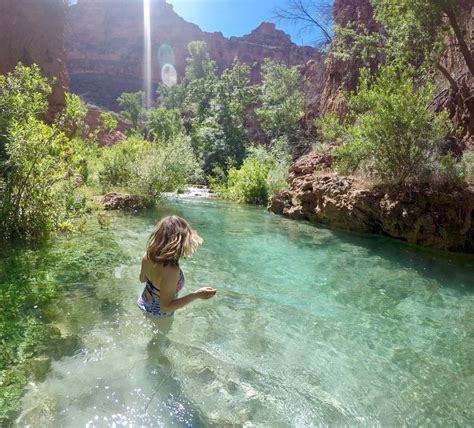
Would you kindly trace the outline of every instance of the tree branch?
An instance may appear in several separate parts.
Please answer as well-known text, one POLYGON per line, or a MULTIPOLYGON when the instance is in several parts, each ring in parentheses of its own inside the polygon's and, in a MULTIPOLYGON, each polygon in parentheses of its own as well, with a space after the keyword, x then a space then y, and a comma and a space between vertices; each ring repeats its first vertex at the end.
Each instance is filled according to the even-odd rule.
POLYGON ((449 20, 450 24, 454 31, 458 42, 459 46, 461 52, 464 57, 466 63, 471 74, 474 75, 474 59, 466 42, 462 31, 457 20, 455 13, 451 5, 448 2, 442 9, 447 16, 449 20))
MULTIPOLYGON (((302 29, 305 30, 311 27, 317 27, 322 34, 325 43, 328 44, 332 41, 332 37, 330 33, 330 26, 327 22, 331 19, 325 19, 320 16, 316 17, 310 12, 310 8, 313 3, 312 1, 307 2, 304 0, 290 0, 286 9, 282 8, 277 8, 274 13, 275 19, 291 21, 295 23, 302 22, 306 24, 302 29)), ((328 14, 331 9, 324 5, 317 5, 314 2, 314 8, 320 11, 322 16, 328 14)))
POLYGON ((448 81, 454 93, 458 91, 458 86, 455 80, 454 79, 445 67, 442 66, 439 62, 435 62, 435 65, 436 67, 443 75, 448 81))

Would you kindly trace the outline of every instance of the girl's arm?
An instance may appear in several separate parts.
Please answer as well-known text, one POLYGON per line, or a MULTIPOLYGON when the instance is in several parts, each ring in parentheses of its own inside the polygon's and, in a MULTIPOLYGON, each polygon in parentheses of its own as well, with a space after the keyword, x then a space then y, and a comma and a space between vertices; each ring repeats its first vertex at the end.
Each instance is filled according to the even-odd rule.
POLYGON ((160 309, 164 312, 172 312, 185 306, 198 298, 207 299, 215 295, 216 290, 209 288, 202 288, 192 293, 180 298, 175 298, 176 292, 176 288, 179 278, 179 269, 165 269, 160 288, 160 309))
POLYGON ((144 267, 145 255, 142 259, 141 264, 141 269, 139 277, 139 281, 142 283, 145 283, 147 280, 147 278, 144 272, 144 267))

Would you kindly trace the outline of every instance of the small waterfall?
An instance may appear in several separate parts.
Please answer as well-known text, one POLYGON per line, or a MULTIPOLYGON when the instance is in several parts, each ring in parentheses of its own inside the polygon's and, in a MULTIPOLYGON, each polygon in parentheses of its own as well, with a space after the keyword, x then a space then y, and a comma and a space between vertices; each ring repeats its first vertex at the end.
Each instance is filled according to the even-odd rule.
POLYGON ((150 108, 152 104, 152 62, 151 35, 151 8, 150 4, 151 0, 144 0, 144 90, 145 94, 144 103, 145 108, 150 108))

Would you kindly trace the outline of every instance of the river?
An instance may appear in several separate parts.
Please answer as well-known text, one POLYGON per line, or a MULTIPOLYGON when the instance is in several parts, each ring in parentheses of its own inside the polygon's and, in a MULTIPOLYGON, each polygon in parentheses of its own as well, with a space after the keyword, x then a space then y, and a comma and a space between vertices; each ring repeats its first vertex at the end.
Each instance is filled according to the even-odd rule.
MULTIPOLYGON (((112 274, 65 284, 62 300, 55 303, 55 325, 68 334, 79 335, 82 345, 76 353, 53 362, 43 382, 30 382, 22 404, 23 412, 15 425, 39 427, 180 426, 259 426, 278 427, 395 425, 466 426, 474 423, 474 258, 467 256, 433 252, 384 237, 336 232, 304 222, 296 222, 267 213, 262 209, 209 199, 179 198, 166 201, 162 207, 137 216, 114 214, 104 245, 113 242, 122 255, 108 258, 112 274), (138 281, 140 260, 147 237, 160 217, 172 213, 185 217, 206 241, 192 258, 181 265, 186 275, 186 292, 206 285, 219 289, 216 297, 208 301, 200 300, 176 312, 170 331, 161 336, 134 304, 142 288, 138 281)), ((71 239, 68 245, 79 246, 98 237, 93 233, 71 239)))

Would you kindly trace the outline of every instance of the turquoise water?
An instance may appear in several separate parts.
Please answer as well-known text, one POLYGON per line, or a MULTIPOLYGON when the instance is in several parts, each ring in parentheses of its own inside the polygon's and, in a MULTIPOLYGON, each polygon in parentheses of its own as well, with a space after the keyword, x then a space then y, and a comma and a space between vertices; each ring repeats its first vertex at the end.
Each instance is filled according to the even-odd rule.
POLYGON ((55 324, 65 333, 78 334, 82 340, 81 351, 53 362, 44 382, 30 382, 17 426, 77 427, 136 426, 299 426, 392 426, 397 425, 466 426, 474 423, 474 258, 431 252, 386 238, 339 233, 302 222, 294 222, 257 209, 213 200, 184 199, 167 201, 166 208, 137 216, 115 216, 109 233, 126 257, 112 259, 113 277, 65 286, 65 296, 55 309, 60 315, 55 324), (217 297, 208 301, 199 300, 177 312, 168 334, 162 336, 134 305, 142 287, 138 284, 139 263, 147 237, 159 217, 172 212, 187 218, 206 240, 195 256, 183 264, 189 292, 204 285, 218 288, 217 297))

